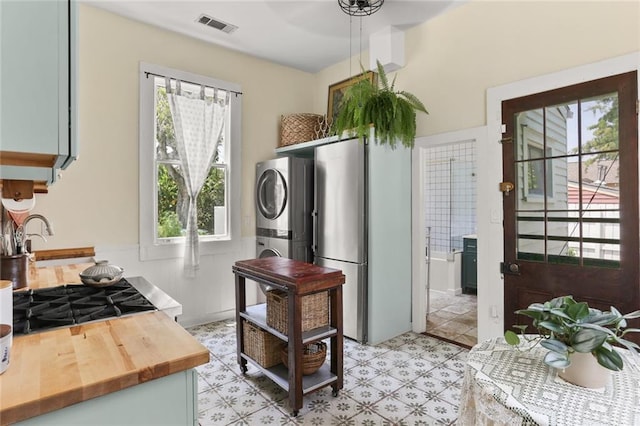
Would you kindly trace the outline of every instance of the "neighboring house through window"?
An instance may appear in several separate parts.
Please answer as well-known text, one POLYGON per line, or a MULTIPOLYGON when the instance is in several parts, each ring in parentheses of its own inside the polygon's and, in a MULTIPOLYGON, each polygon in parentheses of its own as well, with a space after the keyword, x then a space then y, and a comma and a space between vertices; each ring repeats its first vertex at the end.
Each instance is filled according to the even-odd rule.
POLYGON ((240 227, 240 156, 241 148, 240 127, 241 105, 240 87, 236 84, 155 65, 140 63, 140 254, 141 260, 181 257, 184 253, 185 237, 189 200, 180 155, 176 146, 176 136, 167 94, 168 89, 175 92, 178 87, 182 94, 212 100, 228 97, 229 101, 220 136, 205 143, 216 145, 207 177, 197 198, 197 226, 201 254, 225 252, 233 249, 239 241, 240 227))

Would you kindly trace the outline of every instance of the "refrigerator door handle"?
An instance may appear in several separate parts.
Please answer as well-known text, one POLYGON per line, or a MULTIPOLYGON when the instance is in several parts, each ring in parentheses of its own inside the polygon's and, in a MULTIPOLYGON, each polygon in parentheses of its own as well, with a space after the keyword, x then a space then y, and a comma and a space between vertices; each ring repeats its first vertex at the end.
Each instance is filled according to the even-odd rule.
POLYGON ((312 247, 312 251, 314 255, 316 254, 317 250, 317 238, 318 226, 317 215, 317 211, 314 209, 311 214, 312 216, 312 247))

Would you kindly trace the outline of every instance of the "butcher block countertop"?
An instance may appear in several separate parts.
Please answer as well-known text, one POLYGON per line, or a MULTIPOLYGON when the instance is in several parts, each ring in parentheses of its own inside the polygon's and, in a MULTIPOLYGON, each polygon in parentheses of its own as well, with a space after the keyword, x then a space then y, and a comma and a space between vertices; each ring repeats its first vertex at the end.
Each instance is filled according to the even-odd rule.
MULTIPOLYGON (((154 311, 108 320, 90 323, 28 335, 14 336, 9 368, 0 376, 0 423, 4 425, 39 415, 80 402, 198 366, 209 361, 209 351, 171 318, 161 311, 154 311)), ((77 274, 91 265, 78 264, 41 268, 30 271, 29 288, 41 288, 81 282, 77 274)))

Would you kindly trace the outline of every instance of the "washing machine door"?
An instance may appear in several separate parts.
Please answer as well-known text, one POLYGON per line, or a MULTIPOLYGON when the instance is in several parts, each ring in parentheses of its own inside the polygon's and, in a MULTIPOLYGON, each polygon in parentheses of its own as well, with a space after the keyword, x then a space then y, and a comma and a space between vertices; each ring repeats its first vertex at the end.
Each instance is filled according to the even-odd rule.
MULTIPOLYGON (((283 257, 276 249, 272 248, 259 248, 259 253, 258 258, 263 259, 261 258, 276 257, 283 257)), ((273 290, 273 287, 269 285, 263 283, 259 283, 259 286, 263 294, 266 296, 267 292, 273 290)))
POLYGON ((287 184, 285 179, 281 173, 274 169, 267 169, 262 173, 258 179, 256 187, 256 203, 260 215, 267 219, 274 220, 278 218, 283 212, 286 206, 287 200, 287 184))
POLYGON ((271 248, 267 248, 263 250, 259 253, 259 258, 276 257, 282 257, 282 255, 275 249, 271 248))

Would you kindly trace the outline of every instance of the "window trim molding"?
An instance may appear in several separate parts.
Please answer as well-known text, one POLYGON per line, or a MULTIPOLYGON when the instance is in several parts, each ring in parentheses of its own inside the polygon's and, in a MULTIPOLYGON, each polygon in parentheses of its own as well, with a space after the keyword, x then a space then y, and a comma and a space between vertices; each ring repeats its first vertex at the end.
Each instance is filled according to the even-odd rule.
POLYGON ((140 261, 146 261, 162 259, 179 258, 184 255, 185 245, 184 238, 157 240, 155 234, 157 191, 154 161, 154 145, 148 142, 154 138, 153 102, 148 100, 153 98, 153 79, 148 78, 147 73, 165 76, 175 79, 197 82, 237 93, 230 93, 229 103, 230 113, 230 125, 225 131, 232 135, 233 142, 229 137, 229 152, 228 171, 230 182, 227 196, 228 204, 229 238, 204 238, 200 240, 200 255, 208 255, 226 253, 239 250, 241 246, 241 199, 242 177, 241 165, 242 149, 241 121, 242 115, 241 89, 240 85, 188 72, 148 63, 140 62, 139 69, 139 203, 139 253, 140 261))

